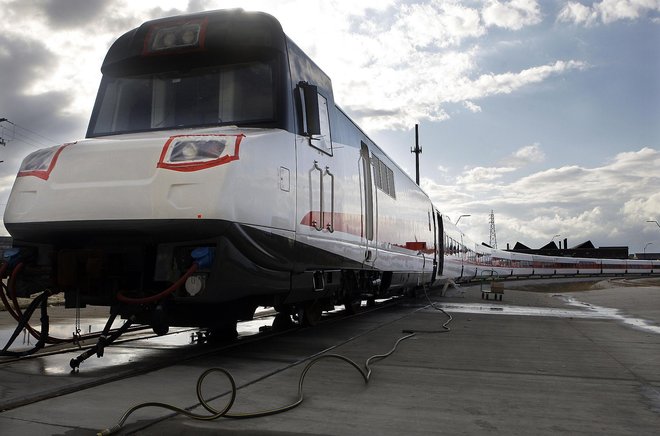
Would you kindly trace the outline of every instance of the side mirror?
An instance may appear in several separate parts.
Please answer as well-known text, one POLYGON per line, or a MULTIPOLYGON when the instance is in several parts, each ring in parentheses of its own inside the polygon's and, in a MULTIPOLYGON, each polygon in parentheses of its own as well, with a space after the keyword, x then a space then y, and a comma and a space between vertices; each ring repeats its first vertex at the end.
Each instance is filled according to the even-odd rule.
POLYGON ((320 135, 321 131, 318 102, 318 94, 317 87, 306 82, 300 82, 298 85, 298 90, 300 102, 302 123, 302 134, 306 136, 320 135))

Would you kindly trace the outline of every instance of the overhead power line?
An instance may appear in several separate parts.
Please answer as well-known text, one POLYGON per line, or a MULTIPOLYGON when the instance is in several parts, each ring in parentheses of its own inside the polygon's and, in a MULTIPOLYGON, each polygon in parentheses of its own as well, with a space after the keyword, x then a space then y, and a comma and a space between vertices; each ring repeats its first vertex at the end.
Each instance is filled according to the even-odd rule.
POLYGON ((12 141, 20 142, 34 148, 44 148, 58 143, 59 142, 11 121, 3 117, 0 120, 0 145, 6 145, 7 142, 12 141))

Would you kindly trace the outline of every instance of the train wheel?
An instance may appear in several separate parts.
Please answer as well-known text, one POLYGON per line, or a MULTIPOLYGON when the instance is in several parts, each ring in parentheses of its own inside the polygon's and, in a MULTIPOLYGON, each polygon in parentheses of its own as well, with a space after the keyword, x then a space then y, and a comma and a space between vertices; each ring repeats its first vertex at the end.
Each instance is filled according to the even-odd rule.
POLYGON ((152 315, 151 325, 153 330, 156 335, 161 336, 167 334, 169 331, 169 327, 166 310, 163 305, 158 305, 153 312, 152 315))
POLYGON ((344 304, 346 312, 346 313, 350 314, 354 314, 358 312, 360 310, 362 302, 360 298, 356 296, 351 296, 349 295, 345 297, 344 304))
POLYGON ((305 305, 304 307, 299 310, 298 318, 302 325, 307 326, 313 326, 317 325, 320 321, 322 316, 322 306, 318 301, 314 301, 305 305))
POLYGON ((232 341, 236 339, 238 335, 237 330, 237 323, 234 321, 215 326, 207 330, 207 336, 208 340, 213 341, 221 342, 228 341, 232 341))
POLYGON ((278 331, 282 331, 290 329, 294 327, 295 325, 291 317, 291 315, 285 312, 278 312, 274 319, 272 326, 273 330, 278 331))

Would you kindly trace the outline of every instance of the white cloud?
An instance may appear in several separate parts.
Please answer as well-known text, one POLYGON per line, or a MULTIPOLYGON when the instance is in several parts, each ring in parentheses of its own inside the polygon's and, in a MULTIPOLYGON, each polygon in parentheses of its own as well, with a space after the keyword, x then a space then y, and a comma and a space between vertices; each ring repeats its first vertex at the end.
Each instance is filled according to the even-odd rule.
POLYGON ((598 23, 608 24, 620 20, 635 20, 644 16, 653 11, 660 11, 660 0, 604 0, 596 3, 591 6, 587 6, 577 2, 568 2, 562 9, 558 15, 557 20, 561 22, 566 22, 588 26, 598 23))
POLYGON ((404 129, 421 120, 439 121, 450 117, 443 108, 444 103, 463 103, 469 110, 478 111, 478 107, 472 101, 499 94, 509 94, 527 86, 542 82, 555 75, 561 75, 573 70, 583 70, 587 64, 576 60, 564 61, 557 61, 551 64, 538 66, 516 72, 482 74, 474 80, 470 76, 474 69, 474 54, 470 52, 457 53, 451 52, 432 55, 415 54, 410 56, 408 63, 415 66, 416 75, 411 75, 407 68, 390 68, 374 65, 372 71, 365 71, 367 87, 352 80, 347 83, 335 83, 335 91, 340 102, 345 100, 352 102, 345 108, 357 119, 358 123, 369 129, 404 129), (365 108, 375 111, 373 116, 366 112, 365 108))
POLYGON ((499 74, 484 74, 474 81, 465 82, 463 87, 458 87, 457 90, 461 92, 462 98, 481 98, 487 96, 501 94, 508 94, 515 91, 524 86, 541 82, 551 76, 556 74, 560 74, 575 69, 579 70, 586 68, 586 63, 574 60, 566 61, 559 60, 552 64, 545 65, 534 67, 517 72, 510 72, 499 74))
POLYGON ((392 32, 409 40, 412 46, 419 47, 433 46, 438 47, 447 47, 459 45, 464 38, 477 37, 483 35, 485 30, 481 23, 478 11, 458 4, 446 3, 436 1, 424 4, 402 5, 397 15, 396 25, 392 28, 392 32))
MULTIPOLYGON (((560 60, 522 70, 498 74, 480 71, 477 61, 481 53, 478 41, 486 35, 487 29, 480 17, 479 10, 454 1, 431 1, 408 4, 399 1, 377 11, 362 9, 351 11, 349 20, 329 10, 323 11, 324 20, 320 23, 313 21, 314 29, 305 29, 305 19, 291 25, 286 18, 283 22, 284 30, 332 77, 336 100, 367 131, 377 130, 404 129, 419 121, 441 121, 450 118, 445 106, 448 103, 458 103, 475 113, 481 110, 477 100, 493 95, 511 93, 525 86, 541 82, 551 77, 585 67, 582 62, 575 60, 560 60), (315 38, 309 38, 310 32, 314 32, 315 38)), ((516 15, 519 23, 532 23, 540 19, 537 3, 528 1, 514 1, 505 3, 487 3, 492 7, 516 15)))
POLYGON ((625 218, 627 223, 635 222, 640 218, 647 220, 655 220, 660 219, 659 213, 660 211, 660 192, 651 194, 648 198, 639 197, 633 198, 625 202, 621 209, 621 213, 625 218))
MULTIPOLYGON (((511 167, 473 168, 456 177, 453 183, 446 181, 441 185, 428 178, 422 184, 438 208, 449 213, 471 214, 474 218, 467 233, 477 242, 488 236, 487 215, 492 208, 496 214, 498 241, 503 243, 520 241, 531 246, 540 246, 550 240, 553 235, 560 234, 569 239, 569 246, 590 239, 597 245, 643 245, 643 240, 657 236, 657 228, 646 224, 647 219, 659 219, 660 203, 660 174, 656 171, 660 166, 660 151, 648 147, 632 152, 619 153, 604 165, 590 168, 575 165, 548 169, 508 182, 501 180, 504 174, 515 175, 511 167), (484 224, 478 224, 480 215, 484 224)), ((522 148, 512 155, 533 162, 543 155, 536 145, 522 148)))
POLYGON ((501 178, 504 174, 511 173, 517 169, 513 167, 475 167, 466 170, 461 175, 456 178, 456 183, 460 185, 465 185, 465 188, 469 190, 480 190, 490 185, 484 186, 484 183, 494 181, 501 178))
POLYGON ((572 22, 576 24, 581 24, 589 26, 595 23, 598 19, 598 14, 593 8, 576 2, 569 2, 563 7, 558 16, 558 21, 565 22, 572 22))
POLYGON ((518 30, 523 27, 540 23, 542 19, 538 3, 534 0, 513 0, 506 2, 495 0, 489 0, 482 11, 483 20, 487 26, 495 26, 513 30, 518 30))
POLYGON ((474 103, 468 100, 465 100, 463 103, 464 107, 468 109, 469 111, 473 113, 477 113, 482 111, 482 108, 478 105, 474 104, 474 103))
POLYGON ((545 161, 545 154, 538 143, 534 143, 534 144, 523 147, 518 150, 504 160, 506 164, 517 168, 521 168, 530 163, 539 163, 545 161))
POLYGON ((503 187, 502 183, 502 179, 505 175, 513 173, 531 163, 536 163, 541 162, 545 159, 545 155, 539 144, 536 143, 531 145, 523 147, 501 160, 501 166, 485 167, 481 166, 465 168, 463 172, 455 178, 455 183, 468 191, 497 191, 503 187))

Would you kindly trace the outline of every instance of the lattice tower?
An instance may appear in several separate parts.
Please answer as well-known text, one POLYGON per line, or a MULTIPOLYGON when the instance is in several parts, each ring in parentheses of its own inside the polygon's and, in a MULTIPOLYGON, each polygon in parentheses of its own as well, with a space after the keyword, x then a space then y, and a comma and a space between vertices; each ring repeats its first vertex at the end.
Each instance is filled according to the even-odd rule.
POLYGON ((495 211, 491 210, 490 215, 490 234, 489 245, 493 248, 497 248, 497 243, 496 234, 495 223, 494 212, 495 211))

